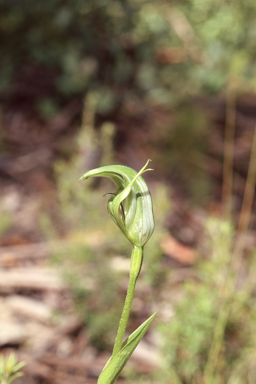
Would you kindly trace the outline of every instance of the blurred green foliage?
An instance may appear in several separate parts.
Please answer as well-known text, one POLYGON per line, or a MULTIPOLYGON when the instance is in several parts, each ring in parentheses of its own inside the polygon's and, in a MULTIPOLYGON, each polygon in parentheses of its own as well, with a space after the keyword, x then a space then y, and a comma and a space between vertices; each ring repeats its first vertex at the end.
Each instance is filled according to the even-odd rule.
POLYGON ((246 279, 238 289, 230 294, 229 301, 224 309, 228 314, 228 318, 224 336, 221 342, 220 355, 214 367, 214 376, 213 381, 204 381, 204 374, 216 327, 216 322, 223 300, 223 294, 232 255, 231 250, 234 233, 231 225, 218 219, 208 219, 207 227, 208 241, 205 245, 209 259, 199 262, 196 269, 196 278, 186 282, 183 288, 182 298, 175 306, 175 313, 171 320, 159 326, 163 337, 163 347, 164 365, 166 372, 167 382, 182 383, 186 384, 211 382, 221 384, 250 383, 251 377, 255 377, 255 354, 256 340, 254 336, 254 326, 256 318, 256 307, 255 294, 251 279, 255 272, 255 250, 251 254, 250 272, 246 279))
POLYGON ((18 362, 14 353, 10 353, 8 357, 1 354, 0 357, 0 383, 3 384, 8 384, 15 380, 17 378, 24 375, 23 374, 20 370, 25 364, 26 363, 22 362, 18 363, 18 362))
POLYGON ((131 96, 135 90, 147 103, 173 104, 199 92, 219 92, 231 78, 238 80, 240 85, 248 90, 255 87, 256 74, 255 70, 256 40, 256 32, 255 21, 256 5, 253 0, 233 1, 200 0, 163 2, 163 0, 79 0, 75 1, 47 0, 39 3, 26 0, 1 1, 0 8, 0 18, 1 70, 0 81, 2 97, 8 97, 13 91, 18 80, 30 79, 33 68, 37 68, 38 91, 45 100, 40 107, 48 116, 57 107, 46 100, 50 97, 55 98, 58 104, 60 97, 68 98, 96 89, 102 93, 102 101, 99 105, 99 113, 107 113, 131 96))

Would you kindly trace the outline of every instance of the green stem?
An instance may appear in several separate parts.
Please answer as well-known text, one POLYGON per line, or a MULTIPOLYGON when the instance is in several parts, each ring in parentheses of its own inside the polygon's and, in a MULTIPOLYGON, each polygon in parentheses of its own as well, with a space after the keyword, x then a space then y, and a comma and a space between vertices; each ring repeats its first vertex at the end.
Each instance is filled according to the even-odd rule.
POLYGON ((131 259, 130 272, 129 283, 127 293, 123 310, 121 317, 117 334, 113 350, 112 359, 116 356, 121 349, 122 344, 124 335, 126 329, 129 316, 136 282, 140 272, 143 258, 143 247, 134 246, 133 249, 131 259))

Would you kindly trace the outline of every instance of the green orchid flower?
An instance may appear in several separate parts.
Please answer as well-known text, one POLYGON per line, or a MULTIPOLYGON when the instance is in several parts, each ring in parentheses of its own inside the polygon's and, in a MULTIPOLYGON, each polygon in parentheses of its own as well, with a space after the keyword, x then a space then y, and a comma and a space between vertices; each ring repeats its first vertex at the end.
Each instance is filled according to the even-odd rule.
POLYGON ((87 172, 80 178, 83 180, 93 177, 106 177, 111 179, 116 185, 117 189, 114 193, 106 194, 107 195, 111 195, 108 201, 108 211, 111 217, 129 241, 135 246, 141 247, 145 245, 153 233, 154 227, 154 220, 151 196, 147 185, 141 175, 145 172, 151 170, 146 168, 150 160, 149 159, 145 165, 138 173, 129 167, 118 165, 105 166, 87 172))
POLYGON ((123 340, 128 321, 130 311, 136 282, 140 272, 143 259, 143 252, 144 246, 152 235, 154 228, 154 220, 151 196, 146 183, 141 175, 145 172, 151 170, 146 168, 150 160, 144 166, 138 173, 129 167, 117 165, 104 166, 87 172, 80 178, 83 180, 93 177, 108 177, 116 184, 117 188, 114 193, 107 193, 110 197, 107 205, 108 211, 113 220, 133 246, 131 261, 129 283, 126 298, 117 333, 112 355, 100 375, 98 380, 98 384, 113 384, 116 380, 119 374, 150 325, 155 316, 155 313, 148 319, 124 341, 123 340))

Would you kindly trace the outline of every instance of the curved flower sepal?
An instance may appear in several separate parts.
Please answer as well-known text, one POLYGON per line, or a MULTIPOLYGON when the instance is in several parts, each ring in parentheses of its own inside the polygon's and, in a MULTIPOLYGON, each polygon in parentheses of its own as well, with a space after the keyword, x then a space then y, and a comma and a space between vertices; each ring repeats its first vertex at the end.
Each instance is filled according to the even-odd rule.
POLYGON ((150 160, 149 159, 145 165, 138 173, 129 167, 118 165, 113 165, 101 167, 87 172, 80 178, 84 180, 93 177, 108 177, 116 184, 117 190, 112 194, 108 201, 108 211, 113 220, 118 226, 126 237, 133 245, 141 247, 144 246, 151 236, 154 229, 154 220, 151 196, 147 185, 141 175, 145 172, 151 170, 146 168, 150 160))

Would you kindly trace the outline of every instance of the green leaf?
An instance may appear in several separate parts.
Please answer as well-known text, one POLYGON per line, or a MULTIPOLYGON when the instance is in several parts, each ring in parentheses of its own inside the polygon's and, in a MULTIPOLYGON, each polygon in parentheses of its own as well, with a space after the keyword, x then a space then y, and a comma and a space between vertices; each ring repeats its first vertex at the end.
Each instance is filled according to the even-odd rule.
POLYGON ((149 326, 153 320, 156 314, 156 312, 150 317, 139 327, 123 342, 122 347, 120 351, 114 358, 110 358, 102 372, 99 377, 97 384, 112 384, 115 382, 126 363, 135 349, 146 332, 149 326))

